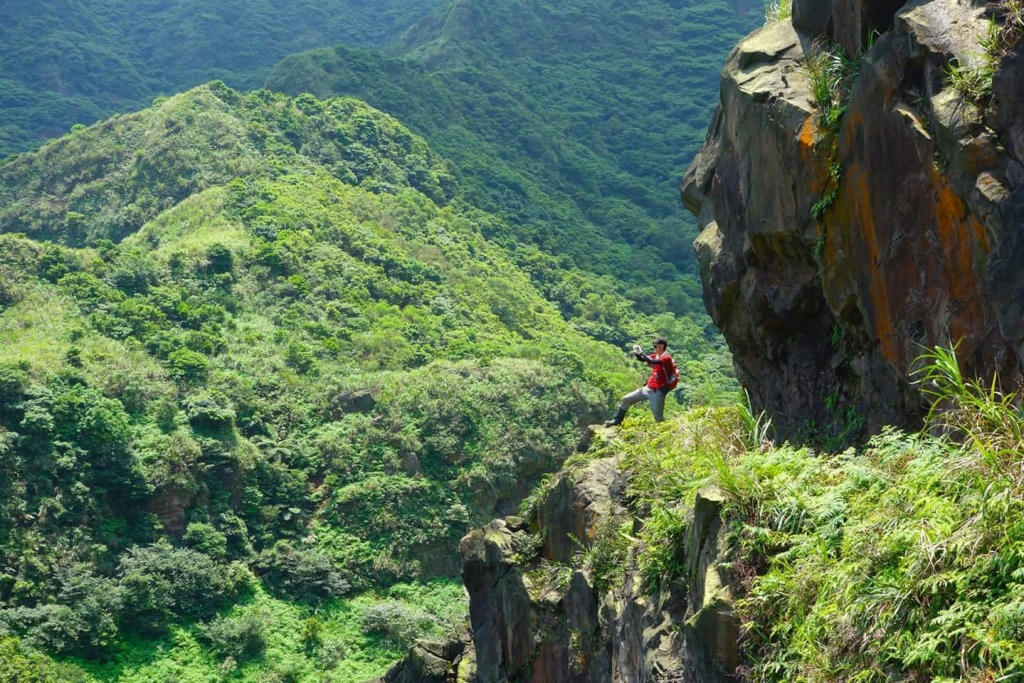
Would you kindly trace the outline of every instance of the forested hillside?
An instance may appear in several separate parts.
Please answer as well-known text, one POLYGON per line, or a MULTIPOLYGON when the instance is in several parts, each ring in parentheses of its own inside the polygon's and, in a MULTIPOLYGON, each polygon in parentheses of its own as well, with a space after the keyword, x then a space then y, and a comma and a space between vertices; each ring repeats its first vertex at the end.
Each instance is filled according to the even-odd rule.
POLYGON ((691 243, 696 233, 679 205, 676 185, 704 138, 723 59, 738 39, 763 20, 763 4, 749 0, 621 3, 602 0, 543 1, 501 0, 485 4, 457 0, 417 24, 383 55, 342 46, 290 57, 271 72, 267 87, 292 94, 353 95, 396 116, 427 137, 434 148, 455 163, 474 202, 510 219, 517 240, 569 257, 578 268, 611 278, 604 283, 646 311, 670 310, 699 319, 705 319, 691 243))
POLYGON ((169 95, 216 78, 240 88, 259 88, 268 68, 290 53, 338 42, 365 47, 385 45, 437 4, 432 0, 220 0, 214 3, 197 0, 37 0, 0 3, 0 158, 38 146, 48 138, 62 135, 75 123, 90 124, 118 112, 134 111, 147 105, 156 95, 169 95))
POLYGON ((0 7, 0 151, 23 151, 45 136, 57 139, 0 163, 0 681, 361 681, 381 674, 418 636, 445 637, 464 624, 465 596, 457 582, 459 538, 496 515, 506 515, 575 450, 585 425, 606 417, 620 393, 641 383, 645 370, 624 360, 622 346, 667 335, 684 379, 672 405, 736 398, 731 360, 704 314, 689 241, 693 230, 676 205, 676 181, 702 136, 721 58, 741 32, 762 18, 743 1, 626 4, 612 2, 453 4, 408 1, 151 2, 92 1, 0 7), (281 62, 264 90, 249 92, 287 52, 340 43, 281 62))
MULTIPOLYGON (((215 83, 61 139, 0 168, 0 364, 2 465, 0 629, 43 651, 114 660, 114 681, 138 670, 133 639, 182 629, 210 661, 240 663, 265 651, 273 612, 326 602, 339 630, 356 618, 355 638, 376 633, 335 601, 351 592, 454 574, 454 547, 468 528, 512 507, 574 448, 583 425, 605 414, 616 394, 639 379, 617 350, 574 329, 502 247, 486 238, 511 232, 502 218, 468 205, 446 162, 401 124, 353 99, 293 99, 263 91, 245 95, 215 83), (223 623, 209 619, 239 599, 251 605, 223 623)), ((636 340, 669 330, 680 358, 699 359, 715 352, 702 330, 686 320, 630 313, 614 334, 636 340)), ((548 256, 548 276, 568 287, 583 275, 548 256)), ((721 370, 694 360, 682 366, 696 377, 721 370)), ((427 614, 409 632, 428 633, 441 618, 427 614)), ((385 653, 405 642, 384 632, 385 653)), ((295 667, 313 666, 318 644, 295 667)), ((266 672, 265 661, 242 671, 266 672)), ((393 600, 380 609, 406 609, 393 600)))

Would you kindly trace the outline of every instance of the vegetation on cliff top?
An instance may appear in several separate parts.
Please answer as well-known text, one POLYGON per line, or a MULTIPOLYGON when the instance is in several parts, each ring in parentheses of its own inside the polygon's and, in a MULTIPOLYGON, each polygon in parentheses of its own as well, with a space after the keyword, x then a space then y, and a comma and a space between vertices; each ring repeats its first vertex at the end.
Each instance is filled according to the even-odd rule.
POLYGON ((975 104, 986 106, 991 102, 992 97, 993 79, 1003 59, 1024 36, 1024 0, 1001 0, 990 4, 994 15, 985 34, 979 41, 979 51, 968 64, 955 61, 948 66, 947 79, 950 85, 975 104))
MULTIPOLYGON (((649 584, 684 575, 687 516, 698 490, 712 484, 727 495, 726 517, 732 527, 730 568, 743 627, 744 681, 1018 680, 1024 676, 1024 482, 1024 423, 1014 397, 962 377, 954 353, 939 349, 925 358, 920 380, 935 402, 928 431, 913 435, 886 429, 862 449, 830 454, 769 442, 761 423, 743 408, 701 408, 661 425, 639 418, 591 455, 612 452, 623 455, 634 506, 643 519, 637 568, 649 584)), ((591 566, 594 571, 616 571, 626 553, 620 533, 603 535, 587 557, 620 559, 591 566)))

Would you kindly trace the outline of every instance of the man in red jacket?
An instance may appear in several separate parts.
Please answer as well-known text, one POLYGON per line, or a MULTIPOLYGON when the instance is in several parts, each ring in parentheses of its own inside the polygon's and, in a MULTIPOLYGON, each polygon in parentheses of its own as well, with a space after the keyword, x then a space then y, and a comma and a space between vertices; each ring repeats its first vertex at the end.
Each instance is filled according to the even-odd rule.
POLYGON ((665 397, 674 387, 678 379, 676 368, 673 359, 668 353, 666 340, 660 338, 654 341, 654 353, 650 355, 644 354, 639 346, 634 347, 634 356, 651 367, 651 374, 645 386, 623 397, 616 415, 613 419, 605 422, 604 426, 616 426, 621 424, 630 406, 643 401, 648 401, 655 421, 660 422, 664 420, 664 411, 665 397))

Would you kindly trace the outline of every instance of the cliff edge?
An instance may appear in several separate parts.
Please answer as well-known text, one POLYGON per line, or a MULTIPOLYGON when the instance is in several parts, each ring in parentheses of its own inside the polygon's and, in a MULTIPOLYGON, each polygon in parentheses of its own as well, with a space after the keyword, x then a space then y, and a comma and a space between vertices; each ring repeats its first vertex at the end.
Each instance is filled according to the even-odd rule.
POLYGON ((683 203, 698 217, 701 234, 695 244, 701 266, 706 307, 731 347, 739 376, 757 408, 767 410, 782 437, 855 441, 887 424, 916 424, 925 404, 911 380, 914 363, 924 348, 955 343, 965 374, 1000 377, 1005 387, 1019 384, 1024 343, 1024 114, 1024 43, 1014 40, 995 53, 989 46, 993 32, 1009 30, 1008 5, 962 0, 794 0, 792 18, 771 24, 744 39, 730 55, 722 75, 721 98, 704 145, 682 182, 683 203), (973 97, 950 85, 956 75, 977 75, 987 68, 992 87, 973 97))

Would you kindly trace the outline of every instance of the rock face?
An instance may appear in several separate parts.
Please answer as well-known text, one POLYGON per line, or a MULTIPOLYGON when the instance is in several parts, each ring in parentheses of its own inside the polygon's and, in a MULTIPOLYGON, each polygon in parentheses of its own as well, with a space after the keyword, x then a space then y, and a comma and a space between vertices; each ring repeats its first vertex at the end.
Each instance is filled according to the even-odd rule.
POLYGON ((909 376, 923 348, 956 343, 965 374, 990 378, 996 373, 1009 389, 1018 386, 1024 343, 1024 167, 1020 166, 1024 144, 1024 58, 1020 44, 1000 64, 993 83, 994 99, 984 112, 946 85, 946 70, 954 56, 965 64, 975 60, 988 20, 983 2, 964 0, 794 0, 794 20, 772 24, 744 39, 732 53, 722 74, 721 99, 702 150, 683 180, 683 203, 698 216, 701 233, 695 245, 701 266, 706 306, 731 347, 739 375, 757 407, 768 411, 782 436, 861 437, 886 424, 912 424, 921 417, 922 399, 909 376), (824 41, 833 41, 861 65, 838 129, 824 130, 818 123, 806 66, 808 53, 824 41))
POLYGON ((723 496, 715 490, 701 491, 692 509, 683 511, 690 520, 684 576, 661 588, 642 587, 632 556, 627 558, 622 581, 601 592, 591 571, 579 567, 573 556, 593 543, 603 525, 629 523, 625 497, 627 477, 614 457, 590 461, 564 471, 549 486, 534 524, 527 526, 517 519, 499 520, 466 536, 461 543, 462 576, 470 598, 471 639, 443 646, 421 643, 384 678, 389 683, 457 681, 461 683, 653 683, 663 681, 714 683, 728 681, 739 664, 739 621, 733 616, 731 580, 723 566, 727 534, 722 521, 723 496))

